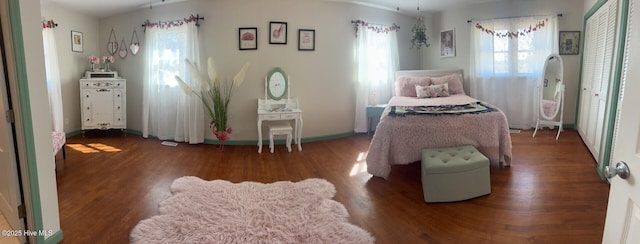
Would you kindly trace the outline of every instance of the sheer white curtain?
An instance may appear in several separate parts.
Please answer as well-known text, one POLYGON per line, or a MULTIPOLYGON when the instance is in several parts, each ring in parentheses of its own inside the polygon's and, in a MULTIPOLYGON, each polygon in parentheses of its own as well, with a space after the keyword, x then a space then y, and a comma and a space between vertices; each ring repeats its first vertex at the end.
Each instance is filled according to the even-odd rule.
POLYGON ((49 98, 49 103, 52 119, 52 130, 58 132, 63 132, 63 109, 61 91, 61 86, 57 51, 54 32, 52 28, 43 28, 43 34, 44 56, 46 73, 47 87, 49 98))
POLYGON ((524 17, 475 21, 471 29, 471 70, 470 74, 471 96, 497 106, 505 113, 511 128, 528 129, 535 126, 539 105, 538 89, 542 76, 545 59, 549 54, 557 52, 558 38, 557 16, 535 16, 531 17, 524 17), (518 37, 503 36, 510 32, 516 33, 518 37))
POLYGON ((355 123, 354 128, 355 132, 361 133, 367 131, 367 126, 366 109, 367 105, 381 103, 387 103, 394 93, 395 71, 398 71, 398 53, 397 32, 395 27, 379 26, 370 24, 367 26, 361 26, 357 28, 356 47, 357 74, 355 123))
MULTIPOLYGON (((166 28, 155 27, 146 29, 145 38, 147 45, 143 90, 143 137, 147 138, 150 135, 155 136, 161 140, 171 140, 188 142, 194 144, 204 142, 205 131, 202 105, 196 97, 190 97, 185 95, 175 79, 176 74, 184 78, 185 83, 191 82, 190 75, 185 60, 187 59, 193 62, 199 63, 198 29, 194 21, 180 26, 173 26, 166 28)), ((191 87, 198 87, 196 84, 191 87)))

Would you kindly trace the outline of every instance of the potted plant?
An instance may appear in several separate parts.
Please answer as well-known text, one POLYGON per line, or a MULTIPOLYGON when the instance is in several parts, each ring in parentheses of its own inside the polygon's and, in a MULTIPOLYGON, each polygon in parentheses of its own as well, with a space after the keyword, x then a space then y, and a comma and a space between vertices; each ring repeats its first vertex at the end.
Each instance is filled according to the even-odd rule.
POLYGON ((227 125, 228 119, 228 108, 234 88, 241 85, 245 78, 249 65, 247 62, 234 77, 231 81, 222 81, 219 77, 213 59, 209 56, 207 64, 208 77, 202 75, 196 65, 186 59, 193 80, 194 79, 192 83, 198 84, 200 89, 194 89, 185 82, 179 76, 175 76, 175 78, 182 89, 187 95, 195 95, 201 100, 204 109, 211 120, 210 127, 213 133, 220 142, 220 150, 224 150, 224 141, 229 140, 229 135, 233 129, 227 125))

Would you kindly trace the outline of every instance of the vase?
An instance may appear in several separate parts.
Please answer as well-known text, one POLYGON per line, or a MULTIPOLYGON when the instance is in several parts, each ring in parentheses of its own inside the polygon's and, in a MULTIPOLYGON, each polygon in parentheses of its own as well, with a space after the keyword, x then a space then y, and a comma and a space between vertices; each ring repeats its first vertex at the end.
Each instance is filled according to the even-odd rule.
POLYGON ((95 64, 93 63, 91 63, 91 71, 96 71, 95 64))
POLYGON ((105 71, 110 72, 111 71, 110 68, 110 63, 106 63, 105 71))

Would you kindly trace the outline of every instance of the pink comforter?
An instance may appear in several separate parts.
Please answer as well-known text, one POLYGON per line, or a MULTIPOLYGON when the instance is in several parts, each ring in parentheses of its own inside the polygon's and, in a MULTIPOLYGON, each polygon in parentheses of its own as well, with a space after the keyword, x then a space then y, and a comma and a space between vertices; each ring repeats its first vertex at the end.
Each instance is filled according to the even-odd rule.
POLYGON ((384 111, 371 142, 366 160, 368 172, 376 176, 385 178, 389 175, 392 164, 407 164, 421 160, 421 149, 467 145, 471 145, 485 149, 490 148, 498 148, 499 156, 499 161, 509 165, 511 161, 512 147, 507 120, 503 112, 496 108, 497 112, 492 112, 476 114, 448 115, 407 115, 403 117, 392 117, 388 116, 391 106, 429 106, 466 104, 479 101, 466 95, 459 94, 448 97, 424 99, 397 96, 392 98, 384 111))

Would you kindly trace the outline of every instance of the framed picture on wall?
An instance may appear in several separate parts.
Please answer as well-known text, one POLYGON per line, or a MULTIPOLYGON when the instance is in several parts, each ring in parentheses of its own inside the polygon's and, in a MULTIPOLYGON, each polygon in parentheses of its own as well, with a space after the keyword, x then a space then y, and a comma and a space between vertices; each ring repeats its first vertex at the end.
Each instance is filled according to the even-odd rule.
POLYGON ((440 56, 443 57, 454 57, 456 52, 455 47, 455 34, 454 29, 449 29, 445 30, 440 31, 440 51, 441 49, 440 56))
POLYGON ((285 22, 270 22, 269 37, 269 43, 272 44, 287 44, 287 23, 285 22))
POLYGON ((562 55, 578 55, 580 50, 580 31, 560 31, 559 34, 559 54, 562 55))
POLYGON ((315 30, 309 29, 299 29, 298 36, 298 50, 301 51, 314 51, 315 49, 315 30))
POLYGON ((83 33, 78 31, 71 31, 71 39, 72 51, 75 52, 83 52, 83 33))
POLYGON ((250 27, 246 28, 239 28, 239 50, 257 50, 257 28, 255 27, 250 27))

